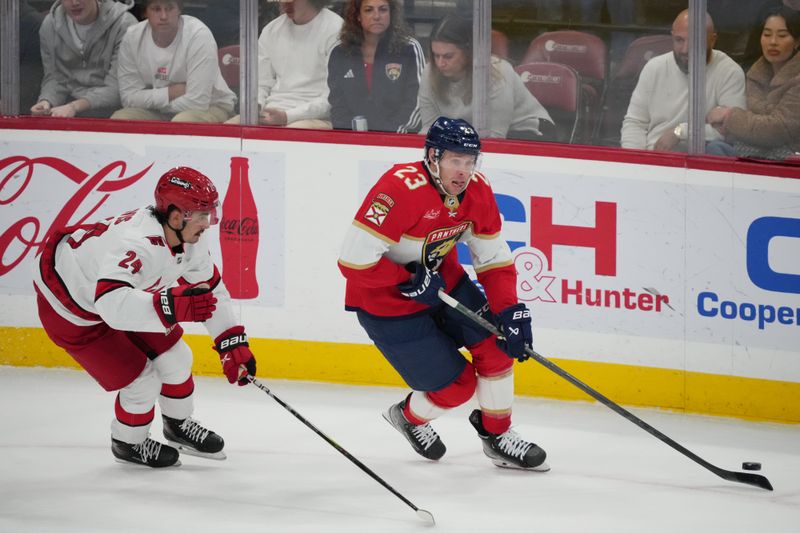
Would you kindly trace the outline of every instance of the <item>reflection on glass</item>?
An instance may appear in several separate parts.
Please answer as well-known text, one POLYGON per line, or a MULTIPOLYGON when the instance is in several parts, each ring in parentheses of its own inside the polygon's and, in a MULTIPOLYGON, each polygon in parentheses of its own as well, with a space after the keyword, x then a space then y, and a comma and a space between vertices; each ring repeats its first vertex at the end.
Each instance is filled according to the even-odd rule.
MULTIPOLYGON (((511 95, 489 99, 490 136, 682 151, 688 124, 683 108, 688 106, 688 94, 663 97, 665 87, 681 86, 688 61, 680 32, 671 32, 679 12, 686 8, 686 0, 493 0, 492 5, 492 91, 499 96, 498 87, 512 87, 511 95), (602 77, 587 70, 589 51, 597 55, 602 48, 602 77), (574 111, 564 112, 569 76, 577 76, 577 95, 568 104, 574 111), (664 84, 655 74, 672 66, 664 84)), ((20 90, 22 112, 53 116, 107 116, 123 107, 137 118, 221 121, 236 112, 238 86, 239 2, 200 0, 69 0, 20 0, 20 90), (162 48, 151 42, 148 50, 127 47, 129 61, 114 69, 115 49, 128 25, 150 24, 150 4, 177 6, 178 14, 189 29, 204 26, 188 38, 190 53, 172 41, 162 48), (215 73, 206 72, 202 94, 187 95, 191 57, 206 57, 205 65, 221 67, 222 82, 215 73), (158 58, 183 54, 174 67, 158 58)), ((260 0, 259 97, 261 124, 288 124, 351 129, 355 118, 359 128, 377 131, 426 131, 426 124, 416 127, 410 105, 418 95, 426 115, 450 114, 472 120, 471 91, 457 89, 469 87, 472 74, 449 72, 448 53, 463 54, 466 64, 472 64, 471 31, 465 27, 460 42, 430 41, 443 19, 472 14, 471 0, 332 0, 295 0, 291 2, 260 0), (418 93, 411 72, 417 72, 428 62, 418 93), (333 29, 313 30, 322 19, 334 20, 333 29), (433 46, 446 48, 451 44, 456 50, 435 52, 440 61, 432 60, 433 46), (295 31, 310 33, 303 42, 286 35, 295 31), (332 62, 327 59, 339 38, 343 39, 332 62), (430 101, 446 106, 430 111, 430 101)), ((773 120, 759 109, 758 98, 772 102, 779 96, 758 86, 791 76, 792 60, 777 74, 763 51, 762 38, 765 10, 780 6, 797 11, 800 0, 706 0, 713 27, 706 92, 711 113, 705 130, 713 152, 765 156, 763 150, 794 151, 792 143, 766 134, 751 138, 735 129, 744 116, 748 122, 773 120), (749 71, 748 102, 742 100, 740 86, 744 71, 749 71)), ((785 29, 792 35, 790 15, 785 29)))

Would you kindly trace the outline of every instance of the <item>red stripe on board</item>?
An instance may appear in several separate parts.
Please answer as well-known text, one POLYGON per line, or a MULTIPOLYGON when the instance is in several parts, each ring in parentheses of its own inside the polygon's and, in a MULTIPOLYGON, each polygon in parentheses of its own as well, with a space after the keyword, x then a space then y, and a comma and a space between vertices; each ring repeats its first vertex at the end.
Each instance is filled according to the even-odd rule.
MULTIPOLYGON (((343 130, 311 130, 275 127, 193 123, 181 123, 150 121, 123 121, 103 119, 60 119, 45 117, 20 116, 16 117, 0 117, 0 129, 67 131, 82 131, 106 133, 203 136, 296 142, 418 148, 425 146, 423 135, 370 132, 354 132, 343 130)), ((561 158, 719 171, 800 179, 800 163, 790 162, 766 162, 710 156, 690 156, 685 154, 648 151, 586 145, 574 145, 544 142, 520 141, 500 139, 483 139, 483 152, 561 158)))

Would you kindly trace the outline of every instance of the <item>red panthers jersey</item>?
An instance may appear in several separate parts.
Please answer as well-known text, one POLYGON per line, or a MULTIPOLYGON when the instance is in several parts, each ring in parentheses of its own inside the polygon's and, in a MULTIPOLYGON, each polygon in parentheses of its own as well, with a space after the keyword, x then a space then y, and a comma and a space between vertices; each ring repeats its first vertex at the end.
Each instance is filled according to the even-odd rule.
POLYGON ((440 195, 423 163, 397 164, 383 175, 365 198, 345 238, 338 265, 347 280, 345 306, 349 310, 362 310, 375 316, 403 316, 427 310, 427 306, 402 295, 397 288, 398 284, 408 281, 411 275, 404 265, 417 261, 441 273, 449 292, 465 273, 454 250, 458 241, 467 244, 479 280, 485 289, 491 310, 497 312, 516 303, 516 272, 508 245, 501 237, 501 219, 490 184, 482 174, 476 172, 465 192, 456 198, 440 195))

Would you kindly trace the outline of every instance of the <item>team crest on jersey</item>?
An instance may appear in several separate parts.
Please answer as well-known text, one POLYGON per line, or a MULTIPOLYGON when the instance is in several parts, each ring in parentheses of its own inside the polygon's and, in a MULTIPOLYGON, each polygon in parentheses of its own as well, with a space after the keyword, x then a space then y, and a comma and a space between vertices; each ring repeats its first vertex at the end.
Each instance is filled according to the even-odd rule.
POLYGON ((402 70, 402 64, 398 63, 387 63, 385 67, 385 71, 387 78, 391 81, 396 81, 401 76, 402 70))
POLYGON ((458 225, 446 228, 440 228, 433 231, 428 235, 423 246, 423 263, 429 268, 434 268, 438 267, 446 256, 455 246, 459 239, 471 226, 471 222, 463 222, 458 225))
POLYGON ((381 226, 392 207, 386 205, 377 199, 374 199, 364 215, 365 219, 377 226, 381 226))

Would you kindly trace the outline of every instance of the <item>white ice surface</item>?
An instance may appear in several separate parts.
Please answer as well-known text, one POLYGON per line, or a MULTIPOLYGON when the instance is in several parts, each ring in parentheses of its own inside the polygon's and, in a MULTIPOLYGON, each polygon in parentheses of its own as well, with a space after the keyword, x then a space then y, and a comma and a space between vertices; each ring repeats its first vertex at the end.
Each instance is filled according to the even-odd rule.
MULTIPOLYGON (((381 411, 404 396, 401 389, 361 387, 265 380, 270 390, 370 468, 417 506, 432 512, 438 525, 429 529, 406 504, 367 475, 255 386, 236 388, 220 378, 197 378, 196 418, 225 437, 228 460, 214 461, 183 455, 181 467, 158 470, 118 464, 111 458, 109 428, 115 395, 102 391, 86 374, 80 371, 0 367, 0 533, 54 532, 217 532, 359 532, 382 533, 424 531, 453 532, 651 532, 797 533, 800 529, 800 426, 761 423, 636 409, 635 414, 721 469, 739 470, 742 461, 758 461, 774 486, 774 493, 721 479, 602 405, 517 398, 513 423, 519 433, 545 447, 552 470, 546 474, 498 469, 483 456, 478 439, 466 418, 475 400, 435 421, 448 450, 442 461, 433 464, 415 455, 403 438, 380 417, 381 411)), ((158 413, 152 435, 163 441, 158 413)))

